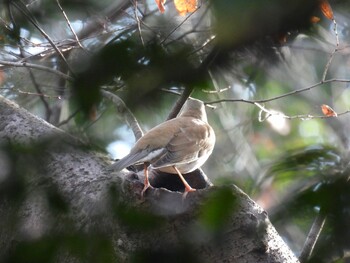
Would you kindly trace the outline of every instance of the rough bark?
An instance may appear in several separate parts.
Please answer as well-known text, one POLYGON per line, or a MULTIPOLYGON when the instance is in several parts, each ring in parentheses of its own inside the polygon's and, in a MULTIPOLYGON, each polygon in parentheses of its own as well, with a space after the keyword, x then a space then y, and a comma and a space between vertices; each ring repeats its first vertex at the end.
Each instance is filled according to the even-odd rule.
MULTIPOLYGON (((102 236, 111 247, 109 260, 120 262, 148 262, 166 258, 168 262, 299 262, 286 245, 271 224, 266 213, 244 193, 235 186, 221 187, 211 186, 189 194, 183 202, 181 193, 169 191, 163 188, 149 189, 144 200, 140 200, 140 192, 143 186, 137 174, 124 172, 109 174, 103 169, 111 162, 104 153, 96 151, 4 98, 0 97, 0 162, 5 165, 1 175, 0 194, 3 201, 0 205, 0 261, 22 262, 17 254, 23 243, 53 237, 59 237, 78 232, 96 240, 102 236), (220 203, 226 203, 226 199, 232 209, 218 210, 223 216, 216 219, 205 208, 219 209, 220 203), (12 181, 16 177, 25 178, 23 185, 12 181), (18 185, 22 187, 24 194, 19 194, 18 185), (32 145, 36 146, 32 152, 28 150, 32 145)), ((57 240, 58 249, 52 262, 84 262, 69 249, 62 248, 57 240)), ((93 256, 95 248, 89 247, 87 254, 93 256)))

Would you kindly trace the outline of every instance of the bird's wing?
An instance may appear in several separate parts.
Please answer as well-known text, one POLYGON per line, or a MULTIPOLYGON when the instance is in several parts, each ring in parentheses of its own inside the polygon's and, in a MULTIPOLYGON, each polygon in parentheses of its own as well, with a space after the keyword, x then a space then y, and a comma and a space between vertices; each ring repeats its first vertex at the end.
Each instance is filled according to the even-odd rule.
POLYGON ((152 163, 153 168, 159 168, 163 167, 170 166, 182 163, 187 163, 196 160, 201 153, 200 149, 204 146, 206 148, 205 142, 209 135, 209 130, 207 125, 193 125, 187 127, 181 128, 178 133, 176 133, 166 146, 166 150, 162 156, 161 155, 159 159, 152 163))
POLYGON ((108 167, 108 170, 119 171, 129 166, 142 161, 149 153, 150 152, 145 149, 144 150, 134 153, 130 153, 115 163, 108 167))

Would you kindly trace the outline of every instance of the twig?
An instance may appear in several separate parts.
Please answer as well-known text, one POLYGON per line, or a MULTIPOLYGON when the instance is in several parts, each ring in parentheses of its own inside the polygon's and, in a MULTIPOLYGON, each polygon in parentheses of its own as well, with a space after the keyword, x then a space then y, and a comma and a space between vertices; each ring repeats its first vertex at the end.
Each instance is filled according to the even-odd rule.
POLYGON ((167 93, 179 96, 181 96, 182 93, 181 92, 169 89, 161 88, 161 90, 167 93))
POLYGON ((280 116, 284 118, 286 117, 283 113, 277 112, 272 111, 267 109, 263 106, 258 103, 254 103, 254 105, 256 105, 259 109, 260 107, 259 118, 259 122, 262 122, 268 119, 269 117, 274 116, 280 116), (262 115, 262 112, 266 113, 266 115, 263 119, 262 115))
MULTIPOLYGON (((181 96, 183 94, 177 91, 166 89, 162 88, 161 90, 167 93, 172 94, 177 96, 181 96)), ((214 106, 209 104, 205 104, 205 106, 209 108, 213 109, 217 108, 214 106)))
MULTIPOLYGON (((112 1, 108 8, 103 11, 102 10, 101 17, 106 17, 106 20, 111 21, 116 21, 123 13, 124 15, 124 10, 125 10, 129 8, 131 4, 129 0, 121 0, 119 1, 112 1)), ((88 38, 91 34, 95 33, 99 33, 103 30, 103 25, 96 20, 98 19, 91 19, 91 20, 87 22, 83 29, 79 31, 77 35, 79 39, 83 39, 88 38)))
POLYGON ((337 24, 335 18, 333 18, 332 21, 334 25, 333 31, 335 32, 336 42, 336 47, 339 47, 339 38, 337 28, 337 24))
MULTIPOLYGON (((266 120, 272 116, 279 116, 286 119, 301 119, 305 120, 310 119, 317 119, 315 118, 323 119, 330 118, 336 116, 330 116, 322 115, 320 116, 308 114, 306 115, 301 115, 289 116, 282 113, 271 110, 265 108, 261 103, 269 102, 270 101, 279 99, 287 96, 296 94, 305 91, 307 91, 320 85, 326 83, 333 81, 344 82, 350 82, 350 80, 336 79, 332 79, 328 80, 325 80, 306 88, 300 89, 295 91, 271 98, 268 99, 258 100, 232 99, 222 99, 214 101, 206 102, 204 104, 208 105, 225 102, 240 102, 245 103, 252 104, 260 108, 259 121, 262 122, 266 120), (261 112, 266 113, 266 116, 262 117, 261 112)), ((337 116, 348 114, 350 110, 348 110, 337 114, 337 116)))
MULTIPOLYGON (((37 94, 43 94, 43 93, 39 85, 36 80, 32 70, 30 67, 26 67, 26 68, 29 73, 29 75, 34 87, 37 92, 37 94)), ((46 115, 45 119, 48 121, 49 121, 50 117, 52 112, 49 104, 46 100, 44 96, 39 96, 40 99, 45 107, 46 115)), ((19 48, 20 54, 19 56, 23 59, 25 59, 25 52, 23 46, 23 41, 19 40, 19 48)), ((19 29, 13 16, 10 14, 11 23, 13 24, 13 30, 15 31, 19 31, 19 29)), ((8 6, 9 11, 11 14, 11 9, 9 5, 8 6)))
POLYGON ((65 74, 52 68, 47 67, 45 66, 29 63, 24 61, 22 62, 15 62, 0 60, 0 65, 10 66, 17 67, 27 67, 35 69, 41 70, 55 74, 69 81, 73 81, 73 79, 72 77, 65 74))
POLYGON ((169 120, 175 118, 180 111, 182 107, 186 101, 189 97, 193 90, 193 86, 192 88, 186 87, 180 97, 176 102, 173 108, 168 116, 167 120, 169 120))
MULTIPOLYGON (((136 20, 136 24, 133 24, 126 28, 119 34, 115 36, 110 40, 109 39, 108 44, 113 42, 121 37, 121 36, 133 31, 137 29, 138 28, 138 24, 136 18, 128 13, 126 13, 124 14, 132 19, 136 20)), ((142 20, 139 20, 143 27, 144 27, 149 30, 154 34, 160 37, 160 34, 155 30, 151 27, 147 26, 142 20)), ((143 19, 147 18, 148 17, 157 12, 158 12, 158 8, 157 10, 151 11, 150 13, 146 14, 143 15, 143 19)), ((131 2, 130 0, 127 2, 131 2)), ((143 13, 139 11, 141 14, 143 13)))
POLYGON ((215 104, 225 102, 241 102, 253 104, 258 103, 264 103, 280 99, 286 97, 298 94, 303 92, 308 91, 324 84, 333 82, 350 83, 350 79, 330 79, 322 81, 321 81, 308 87, 296 90, 280 95, 270 98, 266 99, 254 100, 234 99, 223 99, 207 102, 204 103, 207 104, 215 104))
POLYGON ((78 115, 78 113, 80 110, 79 109, 75 111, 65 120, 64 120, 57 124, 57 127, 59 127, 63 125, 68 123, 77 113, 78 115))
POLYGON ((59 100, 63 98, 60 96, 53 95, 49 95, 41 93, 36 93, 32 92, 24 91, 20 89, 14 88, 0 88, 0 90, 9 90, 17 92, 21 94, 30 95, 38 96, 47 98, 51 99, 55 98, 53 99, 59 99, 59 100))
POLYGON ((195 54, 200 51, 204 49, 204 48, 215 40, 215 36, 214 35, 212 36, 205 41, 204 42, 200 47, 196 48, 189 53, 189 55, 191 55, 195 54))
POLYGON ((121 98, 120 98, 116 95, 110 92, 105 90, 101 90, 103 96, 113 102, 117 111, 124 119, 133 132, 136 140, 140 139, 143 136, 143 132, 137 120, 130 110, 127 107, 121 98))
POLYGON ((263 100, 257 101, 255 102, 263 103, 279 99, 285 97, 298 94, 303 92, 308 91, 312 89, 327 83, 336 82, 350 83, 350 80, 346 79, 327 79, 329 80, 324 80, 312 85, 308 87, 296 90, 282 95, 263 100))
POLYGON ((11 1, 12 4, 29 20, 33 25, 48 41, 61 58, 65 63, 72 74, 74 74, 74 73, 66 59, 63 54, 60 50, 55 44, 48 34, 41 28, 37 22, 30 14, 28 10, 24 4, 20 2, 22 6, 22 9, 17 2, 18 1, 11 1))
POLYGON ((164 44, 165 41, 178 29, 194 14, 198 9, 196 9, 193 13, 189 14, 185 19, 172 30, 170 32, 160 43, 160 45, 164 44))
POLYGON ((206 90, 202 89, 202 92, 210 94, 215 94, 224 92, 231 89, 233 87, 229 86, 228 87, 216 90, 206 90))
MULTIPOLYGON (((35 76, 32 69, 30 67, 26 67, 27 71, 28 70, 30 78, 34 86, 34 87, 37 92, 37 94, 43 94, 43 93, 39 85, 36 80, 35 76)), ((45 119, 46 121, 50 122, 50 118, 52 113, 52 111, 48 102, 46 101, 45 96, 39 96, 39 97, 43 104, 45 109, 46 114, 45 119)), ((23 48, 24 47, 20 47, 20 51, 23 58, 25 57, 24 55, 23 48)))
POLYGON ((331 53, 329 56, 329 58, 324 69, 322 76, 322 81, 325 81, 328 71, 333 59, 336 52, 337 52, 337 48, 335 48, 331 53))
POLYGON ((303 247, 299 257, 299 261, 302 263, 306 263, 312 254, 316 243, 319 237, 324 225, 326 220, 326 216, 325 214, 320 212, 316 217, 313 223, 306 239, 303 247))
MULTIPOLYGON (((184 38, 187 35, 192 33, 199 32, 195 29, 197 29, 207 15, 207 14, 209 11, 210 10, 208 5, 207 5, 205 10, 202 15, 198 20, 191 30, 188 31, 183 33, 183 34, 179 36, 175 39, 168 42, 167 45, 171 44, 173 41, 177 41, 184 38)), ((203 32, 207 32, 210 30, 203 30, 203 32)))
POLYGON ((346 112, 339 113, 335 116, 320 115, 320 116, 308 114, 306 115, 299 115, 289 116, 284 114, 280 112, 277 112, 273 110, 269 110, 267 109, 263 106, 258 103, 255 102, 254 105, 255 105, 261 109, 259 116, 259 122, 262 122, 268 119, 269 117, 274 116, 279 116, 286 119, 300 119, 304 120, 320 118, 318 119, 324 119, 344 115, 350 112, 350 110, 344 111, 346 112), (261 113, 263 112, 267 114, 263 119, 261 113))
POLYGON ((334 49, 330 55, 326 65, 324 71, 322 75, 322 81, 324 81, 328 72, 329 68, 331 64, 335 54, 338 50, 339 46, 339 39, 337 29, 337 24, 335 19, 334 18, 332 19, 334 26, 334 28, 333 29, 335 33, 336 43, 336 45, 334 49))
POLYGON ((143 46, 145 46, 144 40, 143 39, 141 26, 141 22, 138 16, 137 0, 136 0, 133 2, 134 8, 134 13, 137 24, 137 26, 139 34, 140 39, 143 46))
POLYGON ((78 44, 84 51, 85 49, 82 45, 80 41, 71 24, 68 18, 68 17, 62 7, 59 1, 60 0, 56 0, 57 4, 63 15, 68 25, 78 44))
POLYGON ((282 113, 271 110, 266 109, 266 108, 258 103, 255 102, 254 105, 255 105, 261 109, 261 111, 259 115, 259 121, 262 122, 268 119, 269 117, 274 116, 279 116, 286 119, 300 119, 304 120, 313 119, 319 118, 320 119, 324 119, 339 116, 344 115, 350 112, 350 110, 340 113, 335 116, 319 115, 320 116, 308 114, 306 115, 299 115, 289 116, 282 113), (261 112, 265 112, 267 115, 263 118, 262 119, 261 112))

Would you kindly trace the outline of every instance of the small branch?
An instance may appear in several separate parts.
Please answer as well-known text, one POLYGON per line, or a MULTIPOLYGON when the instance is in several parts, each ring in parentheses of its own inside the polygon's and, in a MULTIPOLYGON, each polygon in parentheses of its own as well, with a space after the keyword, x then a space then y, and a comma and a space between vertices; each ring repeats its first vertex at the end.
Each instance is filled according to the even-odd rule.
POLYGON ((197 9, 192 13, 191 13, 180 23, 172 30, 168 34, 160 43, 160 45, 163 45, 168 38, 177 30, 193 15, 198 9, 197 9))
POLYGON ((200 47, 196 48, 188 54, 191 55, 196 54, 198 52, 204 49, 204 48, 215 40, 215 36, 214 35, 212 36, 205 41, 200 47))
POLYGON ((224 92, 231 89, 233 87, 229 86, 228 87, 216 90, 204 90, 203 88, 202 92, 210 94, 216 94, 224 92))
MULTIPOLYGON (((108 21, 112 21, 110 22, 116 21, 123 15, 125 14, 125 10, 127 10, 131 5, 130 1, 128 0, 121 0, 119 1, 112 1, 111 3, 106 10, 102 11, 100 15, 97 17, 103 17, 108 21)), ((100 34, 103 31, 104 27, 103 23, 100 23, 99 18, 95 19, 89 19, 83 28, 77 34, 79 39, 85 39, 96 33, 100 34)))
MULTIPOLYGON (((38 95, 39 94, 43 94, 43 93, 36 79, 32 69, 29 67, 25 68, 28 70, 29 74, 29 76, 38 95)), ((48 102, 46 101, 45 96, 39 96, 39 97, 43 104, 45 109, 46 114, 45 115, 45 120, 49 122, 52 111, 48 102)), ((25 56, 23 46, 20 46, 20 53, 23 59, 25 56)))
POLYGON ((322 75, 322 80, 321 80, 322 82, 325 81, 328 71, 333 59, 336 52, 337 52, 337 48, 335 48, 330 55, 326 65, 324 69, 324 71, 322 75))
MULTIPOLYGON (((282 115, 284 118, 289 119, 300 119, 304 120, 313 119, 321 119, 334 118, 335 116, 316 115, 314 115, 308 114, 306 115, 296 115, 292 116, 282 115)), ((350 113, 350 110, 349 110, 336 114, 339 116, 344 115, 350 113)))
POLYGON ((72 77, 65 74, 61 72, 51 68, 44 66, 30 63, 24 62, 15 62, 0 60, 0 65, 10 66, 17 67, 27 67, 35 69, 41 70, 55 74, 69 81, 72 81, 73 79, 72 77))
MULTIPOLYGON (((208 13, 210 9, 208 5, 206 5, 205 10, 202 14, 202 15, 198 20, 191 30, 185 32, 173 40, 171 40, 166 44, 168 45, 174 42, 184 38, 186 35, 198 32, 210 32, 210 30, 209 29, 205 30, 198 31, 197 29, 203 21, 207 16, 208 13)), ((197 9, 196 12, 198 9, 197 7, 197 9)))
POLYGON ((190 96, 193 90, 193 88, 190 88, 186 87, 185 89, 178 100, 176 102, 173 108, 168 116, 167 120, 169 120, 175 118, 180 111, 182 107, 186 101, 190 96))
POLYGON ((326 216, 325 214, 320 212, 315 219, 312 225, 305 242, 302 250, 299 257, 299 261, 302 263, 306 263, 312 254, 316 243, 324 226, 326 220, 326 216))
POLYGON ((59 127, 66 124, 76 115, 77 115, 80 110, 79 109, 75 111, 66 119, 57 124, 57 127, 59 127))
POLYGON ((68 18, 68 17, 62 7, 59 1, 60 0, 56 0, 57 4, 63 15, 68 25, 78 44, 84 51, 85 49, 82 45, 80 41, 71 24, 68 18))
POLYGON ((260 122, 262 122, 266 120, 272 116, 279 116, 286 119, 300 119, 304 120, 313 119, 319 118, 317 119, 323 119, 340 116, 350 113, 350 109, 343 112, 339 113, 336 114, 336 116, 332 115, 326 116, 328 115, 313 115, 309 114, 305 115, 298 115, 290 116, 286 115, 281 112, 277 112, 273 110, 270 110, 261 105, 261 101, 267 101, 265 100, 255 100, 235 99, 220 99, 220 100, 208 102, 205 102, 206 105, 209 105, 224 102, 240 102, 244 103, 253 104, 259 108, 260 108, 259 121, 260 122), (266 116, 262 117, 262 112, 266 113, 266 116))
POLYGON ((233 99, 223 99, 207 102, 205 103, 208 104, 215 104, 225 102, 241 102, 253 104, 258 103, 264 103, 280 99, 286 97, 298 94, 306 91, 310 91, 310 90, 327 83, 337 82, 346 83, 350 83, 350 79, 329 79, 327 80, 321 81, 308 87, 292 91, 281 95, 266 99, 256 100, 233 99))
POLYGON ((137 26, 139 34, 140 39, 143 46, 145 46, 144 41, 142 35, 141 22, 139 16, 138 18, 138 13, 137 0, 135 0, 133 3, 134 7, 134 11, 135 19, 137 23, 137 26))
MULTIPOLYGON (((39 85, 36 80, 35 75, 34 75, 32 70, 30 67, 26 67, 27 71, 29 72, 29 76, 38 95, 39 94, 43 94, 43 93, 39 85)), ((51 113, 52 112, 49 104, 46 100, 44 96, 39 96, 39 97, 43 104, 46 112, 46 117, 44 118, 48 121, 49 121, 51 113)), ((18 42, 19 44, 19 48, 20 54, 19 56, 23 59, 25 59, 25 51, 23 47, 23 42, 19 40, 18 42)), ((12 23, 14 27, 14 31, 20 31, 12 14, 10 14, 11 23, 12 23)), ((8 6, 9 12, 11 12, 11 10, 10 6, 8 6)))
POLYGON ((66 63, 67 67, 73 75, 73 73, 74 73, 66 59, 63 54, 60 50, 55 44, 48 34, 43 30, 31 15, 28 10, 26 6, 22 3, 20 2, 21 7, 20 5, 16 2, 18 1, 11 1, 12 4, 30 21, 33 25, 47 40, 58 54, 61 59, 66 63))
POLYGON ((276 116, 280 116, 284 118, 287 117, 282 113, 278 112, 274 112, 267 109, 263 106, 258 103, 254 103, 254 105, 256 105, 259 109, 260 107, 259 118, 259 122, 263 122, 269 118, 270 117, 275 115, 276 116), (263 112, 266 113, 266 116, 262 117, 262 114, 263 112))
POLYGON ((169 89, 161 88, 161 90, 167 93, 179 96, 183 95, 182 94, 181 92, 169 89))
POLYGON ((63 98, 60 96, 55 96, 54 94, 54 96, 41 93, 36 93, 32 92, 24 91, 20 89, 8 88, 0 88, 0 90, 9 90, 17 92, 21 94, 30 95, 38 96, 51 99, 57 99, 59 100, 63 98))
POLYGON ((305 115, 299 115, 289 116, 284 114, 280 112, 275 112, 277 111, 267 109, 263 106, 256 102, 253 104, 260 108, 259 121, 260 122, 262 122, 268 119, 269 117, 274 116, 279 116, 283 118, 291 120, 292 119, 300 119, 304 120, 313 119, 319 118, 317 119, 324 119, 344 115, 350 112, 350 110, 337 114, 337 116, 331 116, 323 115, 317 116, 309 114, 305 115), (262 112, 266 113, 266 116, 262 117, 262 112))
POLYGON ((338 82, 350 83, 350 80, 346 79, 329 79, 327 80, 321 81, 308 87, 296 90, 279 96, 273 97, 269 99, 261 100, 255 102, 263 103, 279 99, 285 97, 298 94, 306 91, 310 91, 310 90, 327 83, 338 82))
POLYGON ((334 49, 330 55, 327 63, 324 70, 322 77, 322 81, 324 81, 326 78, 328 71, 333 59, 335 54, 339 49, 339 40, 337 28, 337 24, 335 19, 334 18, 332 19, 334 26, 333 31, 335 32, 336 44, 335 48, 334 49))
POLYGON ((32 69, 29 66, 27 69, 29 73, 29 75, 35 89, 36 90, 38 95, 40 94, 41 96, 39 96, 39 97, 43 104, 46 112, 45 120, 49 122, 52 111, 49 104, 46 100, 46 96, 42 96, 43 92, 42 91, 39 85, 36 80, 35 76, 32 69))
POLYGON ((336 44, 337 49, 339 46, 339 38, 337 28, 337 24, 335 19, 332 19, 332 21, 334 25, 333 31, 335 32, 336 44))
POLYGON ((120 98, 116 95, 110 92, 105 90, 101 90, 103 96, 111 101, 112 101, 115 106, 116 110, 124 119, 133 132, 136 140, 140 139, 143 135, 143 132, 137 120, 130 110, 127 107, 121 98, 120 98))

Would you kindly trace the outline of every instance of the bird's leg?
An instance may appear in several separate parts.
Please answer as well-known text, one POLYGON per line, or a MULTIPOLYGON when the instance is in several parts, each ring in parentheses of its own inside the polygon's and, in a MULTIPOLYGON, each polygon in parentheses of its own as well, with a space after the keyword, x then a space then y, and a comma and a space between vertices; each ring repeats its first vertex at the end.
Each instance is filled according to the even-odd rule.
POLYGON ((141 193, 141 198, 143 198, 143 196, 146 190, 151 186, 149 182, 148 173, 148 168, 150 164, 147 162, 145 162, 144 165, 144 187, 141 193))
POLYGON ((192 192, 196 191, 196 189, 192 188, 185 179, 181 173, 176 167, 177 166, 172 166, 177 173, 183 183, 185 187, 185 190, 183 195, 183 199, 185 199, 188 193, 188 192, 192 192))

